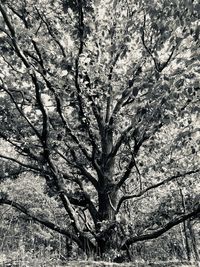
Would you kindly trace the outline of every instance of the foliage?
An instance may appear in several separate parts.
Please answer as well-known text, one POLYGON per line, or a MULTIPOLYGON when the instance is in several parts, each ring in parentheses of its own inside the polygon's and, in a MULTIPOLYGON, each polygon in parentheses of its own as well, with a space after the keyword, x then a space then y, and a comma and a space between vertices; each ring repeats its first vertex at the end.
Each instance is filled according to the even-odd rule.
POLYGON ((36 222, 70 239, 87 254, 101 255, 114 251, 113 258, 124 249, 130 259, 130 247, 137 242, 156 238, 187 219, 192 220, 198 216, 200 208, 197 199, 196 181, 199 171, 199 65, 199 5, 197 1, 184 0, 180 1, 119 1, 47 1, 32 0, 16 1, 5 0, 0 3, 1 40, 0 77, 0 113, 2 128, 0 132, 1 141, 2 181, 9 179, 16 179, 16 189, 9 191, 9 187, 2 187, 0 203, 10 205, 36 222), (185 190, 185 199, 179 194, 180 188, 185 190), (54 211, 46 207, 47 198, 54 211), (28 179, 24 189, 22 176, 28 179), (28 198, 23 200, 24 193, 28 198))

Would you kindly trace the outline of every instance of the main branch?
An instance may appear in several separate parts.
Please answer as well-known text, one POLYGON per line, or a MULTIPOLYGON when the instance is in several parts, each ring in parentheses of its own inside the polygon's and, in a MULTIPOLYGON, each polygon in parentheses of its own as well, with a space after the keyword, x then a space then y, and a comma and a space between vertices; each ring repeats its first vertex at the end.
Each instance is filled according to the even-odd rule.
POLYGON ((177 174, 170 177, 158 183, 152 185, 146 188, 139 192, 140 193, 127 195, 122 196, 118 203, 116 211, 116 213, 118 213, 120 209, 123 202, 129 199, 137 198, 142 196, 143 195, 147 192, 153 189, 157 188, 170 182, 178 178, 193 174, 200 172, 200 169, 195 169, 197 170, 193 170, 183 173, 177 173, 177 174))
POLYGON ((200 213, 200 204, 198 207, 191 212, 180 216, 171 221, 165 225, 161 228, 157 230, 150 233, 144 235, 136 236, 129 238, 122 244, 121 249, 124 250, 131 245, 136 242, 141 241, 149 240, 157 238, 163 234, 168 231, 175 226, 181 223, 190 218, 198 216, 200 213))
POLYGON ((0 205, 7 204, 5 205, 9 205, 20 211, 32 219, 33 221, 43 225, 52 230, 66 236, 70 238, 80 246, 81 244, 79 239, 72 233, 67 230, 60 227, 60 226, 53 224, 55 223, 49 222, 49 221, 39 217, 40 216, 36 216, 33 214, 23 206, 20 204, 14 201, 7 199, 2 198, 1 200, 0 198, 0 205))

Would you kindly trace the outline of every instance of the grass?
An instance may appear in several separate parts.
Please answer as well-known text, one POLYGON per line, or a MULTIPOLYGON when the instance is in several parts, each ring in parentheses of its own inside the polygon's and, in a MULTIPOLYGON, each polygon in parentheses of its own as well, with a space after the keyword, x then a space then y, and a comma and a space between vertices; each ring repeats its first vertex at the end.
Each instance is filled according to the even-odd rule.
POLYGON ((156 263, 150 262, 141 262, 123 263, 117 264, 119 263, 112 263, 100 261, 101 262, 89 261, 71 261, 65 264, 60 262, 58 259, 52 260, 53 259, 46 260, 48 259, 40 258, 41 259, 34 258, 36 259, 23 260, 25 261, 19 260, 21 261, 13 260, 9 261, 7 260, 3 262, 0 261, 0 267, 195 267, 200 266, 200 264, 198 265, 193 264, 195 263, 181 262, 154 262, 156 263))
MULTIPOLYGON (((198 266, 193 263, 183 262, 160 262, 152 263, 154 262, 149 263, 145 262, 140 262, 124 263, 118 263, 120 264, 114 263, 102 262, 98 262, 90 261, 92 262, 85 261, 81 261, 77 262, 77 261, 72 262, 74 261, 70 262, 62 267, 148 267, 149 266, 154 267, 196 267, 198 266)), ((59 267, 61 267, 60 265, 59 267)))
POLYGON ((18 251, 6 254, 0 254, 0 267, 200 267, 200 263, 196 264, 191 262, 183 261, 182 262, 178 261, 169 261, 165 262, 161 261, 157 262, 141 262, 121 263, 114 263, 102 261, 97 262, 95 261, 88 261, 84 260, 74 261, 68 261, 70 262, 60 260, 60 256, 57 254, 42 255, 29 253, 25 253, 21 256, 18 251))

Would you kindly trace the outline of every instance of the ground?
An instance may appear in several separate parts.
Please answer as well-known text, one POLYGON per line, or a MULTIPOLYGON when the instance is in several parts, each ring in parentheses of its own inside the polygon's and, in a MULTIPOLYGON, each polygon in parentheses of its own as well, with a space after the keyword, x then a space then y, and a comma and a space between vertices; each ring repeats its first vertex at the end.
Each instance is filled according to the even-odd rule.
POLYGON ((26 261, 28 260, 20 261, 8 261, 2 258, 0 258, 0 267, 52 267, 151 267, 200 267, 200 261, 198 264, 185 262, 155 262, 142 262, 122 263, 114 263, 106 262, 100 261, 102 262, 88 261, 71 261, 66 264, 62 265, 57 262, 59 261, 51 262, 47 261, 45 262, 43 258, 43 260, 35 259, 35 261, 26 261))

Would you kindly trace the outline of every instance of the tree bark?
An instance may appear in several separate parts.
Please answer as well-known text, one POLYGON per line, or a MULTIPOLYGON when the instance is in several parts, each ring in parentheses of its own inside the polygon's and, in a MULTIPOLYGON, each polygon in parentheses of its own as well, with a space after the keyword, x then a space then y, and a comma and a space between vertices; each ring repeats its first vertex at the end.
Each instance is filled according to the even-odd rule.
MULTIPOLYGON (((191 250, 188 236, 187 229, 186 221, 183 221, 183 228, 185 240, 185 244, 187 259, 189 261, 191 261, 191 250)), ((186 212, 185 201, 183 193, 181 188, 180 187, 180 192, 182 204, 182 207, 185 215, 186 212)))
POLYGON ((198 248, 196 239, 194 231, 190 220, 188 220, 187 225, 190 235, 191 239, 192 249, 193 249, 195 262, 197 267, 199 267, 200 257, 198 252, 198 248))

